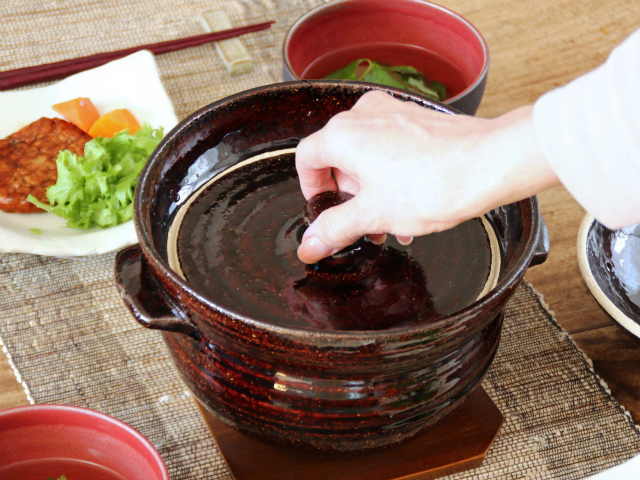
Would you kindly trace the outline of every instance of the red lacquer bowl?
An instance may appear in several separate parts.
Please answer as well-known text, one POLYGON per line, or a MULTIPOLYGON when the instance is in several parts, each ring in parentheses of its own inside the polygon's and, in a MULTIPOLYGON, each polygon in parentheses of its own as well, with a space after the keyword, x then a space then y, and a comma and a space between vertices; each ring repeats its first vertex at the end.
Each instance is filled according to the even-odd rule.
POLYGON ((0 479, 35 480, 56 479, 63 475, 69 480, 169 480, 169 475, 160 455, 150 442, 131 426, 101 413, 83 408, 61 405, 33 405, 0 411, 0 479))
POLYGON ((310 11, 296 21, 285 36, 283 47, 283 80, 319 79, 359 58, 366 58, 393 65, 409 65, 415 67, 431 80, 436 80, 446 85, 449 95, 444 103, 472 116, 479 106, 485 87, 489 63, 488 45, 477 28, 460 15, 438 5, 422 0, 335 0, 310 11))

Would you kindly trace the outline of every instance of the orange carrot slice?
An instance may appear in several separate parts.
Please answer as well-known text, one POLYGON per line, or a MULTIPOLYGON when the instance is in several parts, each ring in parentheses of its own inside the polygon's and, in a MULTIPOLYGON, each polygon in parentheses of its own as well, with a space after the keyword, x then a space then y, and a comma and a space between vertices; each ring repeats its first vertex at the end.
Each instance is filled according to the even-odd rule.
POLYGON ((115 109, 103 115, 98 119, 95 122, 88 132, 91 137, 112 137, 116 134, 126 129, 129 133, 133 135, 141 128, 138 122, 128 109, 115 109))
POLYGON ((52 106, 53 110, 63 116, 66 120, 75 125, 86 133, 88 133, 93 124, 99 117, 98 111, 89 98, 81 98, 83 97, 56 104, 52 106))

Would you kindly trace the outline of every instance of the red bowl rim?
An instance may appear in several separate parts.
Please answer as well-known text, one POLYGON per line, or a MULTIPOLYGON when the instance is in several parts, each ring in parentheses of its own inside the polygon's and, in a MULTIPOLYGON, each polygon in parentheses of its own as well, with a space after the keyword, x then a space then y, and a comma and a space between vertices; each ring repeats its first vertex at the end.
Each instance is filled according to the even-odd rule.
MULTIPOLYGON (((473 82, 458 94, 445 100, 443 103, 447 105, 463 98, 475 89, 484 79, 487 75, 489 66, 489 55, 488 44, 478 29, 464 17, 457 13, 440 5, 424 0, 402 0, 405 1, 420 4, 428 8, 432 8, 440 11, 452 17, 467 27, 477 38, 483 50, 483 62, 482 69, 473 82)), ((295 80, 302 80, 294 71, 290 63, 288 55, 288 49, 291 38, 295 32, 305 21, 326 9, 331 8, 338 4, 351 2, 354 0, 332 0, 331 2, 320 5, 310 10, 296 20, 289 28, 284 38, 282 49, 283 60, 286 68, 295 80)))
POLYGON ((162 473, 162 480, 170 480, 167 468, 160 454, 147 438, 134 428, 126 423, 109 415, 87 408, 68 405, 56 404, 35 404, 12 407, 0 411, 0 419, 22 414, 31 414, 47 411, 52 412, 61 411, 75 415, 79 417, 96 417, 114 425, 119 429, 125 431, 150 453, 162 473))

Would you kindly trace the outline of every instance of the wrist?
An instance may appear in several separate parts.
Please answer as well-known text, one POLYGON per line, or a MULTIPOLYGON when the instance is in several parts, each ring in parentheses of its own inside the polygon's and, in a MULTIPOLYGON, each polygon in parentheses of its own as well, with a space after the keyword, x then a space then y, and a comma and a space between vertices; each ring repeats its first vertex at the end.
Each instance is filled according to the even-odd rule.
POLYGON ((490 121, 490 134, 486 136, 487 143, 485 149, 485 153, 487 161, 495 172, 495 197, 492 208, 524 199, 560 184, 559 180, 546 158, 538 141, 533 121, 533 105, 518 108, 490 121))

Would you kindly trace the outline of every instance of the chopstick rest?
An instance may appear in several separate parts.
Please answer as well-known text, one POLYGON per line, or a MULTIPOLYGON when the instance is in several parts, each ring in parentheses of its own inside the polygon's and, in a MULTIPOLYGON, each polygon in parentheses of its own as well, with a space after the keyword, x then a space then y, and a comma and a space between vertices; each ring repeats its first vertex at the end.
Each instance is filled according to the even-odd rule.
MULTIPOLYGON (((215 42, 216 49, 221 58, 224 65, 228 72, 232 75, 237 75, 248 72, 253 71, 253 61, 246 48, 240 39, 236 37, 215 42)), ((230 20, 225 11, 210 11, 203 14, 203 25, 205 29, 210 32, 216 32, 233 28, 230 20)))

